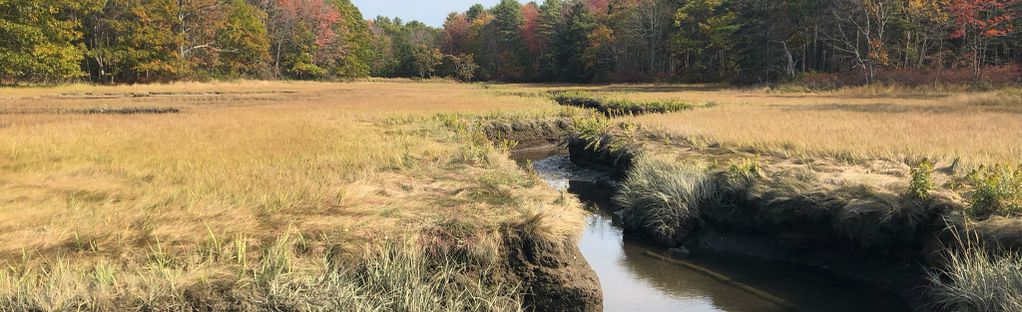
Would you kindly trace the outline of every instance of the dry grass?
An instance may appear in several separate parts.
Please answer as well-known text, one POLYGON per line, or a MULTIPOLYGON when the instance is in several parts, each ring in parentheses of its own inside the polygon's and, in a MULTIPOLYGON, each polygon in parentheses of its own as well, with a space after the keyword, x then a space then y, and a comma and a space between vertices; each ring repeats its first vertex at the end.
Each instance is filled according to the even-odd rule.
MULTIPOLYGON (((239 82, 105 87, 83 86, 0 89, 0 110, 28 110, 18 114, 0 114, 0 262, 17 267, 52 267, 62 262, 75 269, 108 262, 114 269, 128 271, 156 262, 191 263, 185 260, 208 249, 212 236, 217 245, 243 244, 248 247, 233 250, 259 260, 286 231, 298 233, 310 258, 338 250, 352 259, 389 241, 412 241, 422 245, 454 246, 486 261, 500 245, 498 229, 503 225, 528 223, 550 239, 570 239, 582 230, 581 210, 572 202, 553 204, 559 196, 506 158, 508 154, 469 128, 453 129, 449 122, 479 116, 519 115, 536 116, 560 113, 561 108, 543 99, 492 96, 476 85, 365 82, 341 84, 283 82, 239 82), (59 114, 54 111, 125 107, 171 107, 181 110, 175 114, 59 114), (470 231, 462 231, 451 224, 472 224, 470 231)), ((225 264, 214 261, 208 270, 188 270, 188 283, 209 279, 225 264)))
POLYGON ((992 163, 1019 163, 1022 159, 1022 107, 1018 105, 1020 96, 1017 90, 972 93, 952 92, 925 92, 921 90, 904 90, 893 87, 866 87, 814 93, 806 92, 776 92, 758 89, 730 89, 709 85, 616 85, 588 87, 519 85, 502 87, 502 91, 520 93, 539 90, 585 90, 633 100, 667 99, 708 106, 693 110, 662 114, 651 114, 625 119, 646 126, 707 143, 717 142, 778 152, 798 157, 835 156, 845 159, 884 158, 894 160, 917 159, 928 157, 949 162, 958 157, 969 164, 992 163))

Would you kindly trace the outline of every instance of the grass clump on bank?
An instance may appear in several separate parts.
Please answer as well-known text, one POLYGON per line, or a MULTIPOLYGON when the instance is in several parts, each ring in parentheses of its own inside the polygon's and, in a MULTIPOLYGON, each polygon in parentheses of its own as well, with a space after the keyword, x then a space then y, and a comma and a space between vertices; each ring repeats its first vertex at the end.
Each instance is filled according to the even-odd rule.
POLYGON ((553 99, 560 104, 564 105, 594 109, 606 115, 611 117, 652 113, 665 113, 692 109, 696 106, 687 103, 668 99, 635 100, 629 99, 621 99, 595 95, 591 93, 579 91, 552 92, 553 99))
POLYGON ((945 263, 943 268, 929 271, 930 293, 932 300, 930 307, 935 311, 998 312, 1003 311, 1022 311, 1022 256, 1015 252, 1003 252, 992 254, 978 242, 978 237, 961 237, 972 235, 955 233, 957 246, 946 248, 944 253, 945 263))
POLYGON ((623 213, 624 224, 632 229, 646 233, 661 242, 671 242, 679 232, 683 233, 690 229, 692 222, 699 217, 702 202, 712 191, 712 185, 708 180, 706 169, 694 164, 682 164, 668 160, 650 157, 644 157, 638 161, 621 187, 615 201, 625 209, 623 213))

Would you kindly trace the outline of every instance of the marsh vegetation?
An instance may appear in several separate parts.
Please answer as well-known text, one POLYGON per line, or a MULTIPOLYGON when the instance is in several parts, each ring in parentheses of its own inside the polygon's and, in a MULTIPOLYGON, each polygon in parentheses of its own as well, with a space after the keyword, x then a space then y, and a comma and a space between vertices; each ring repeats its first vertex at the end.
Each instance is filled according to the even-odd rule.
MULTIPOLYGON (((356 305, 367 310, 416 310, 425 306, 452 310, 533 310, 535 286, 517 276, 508 260, 524 243, 539 249, 575 245, 584 225, 584 212, 573 197, 555 191, 508 158, 509 150, 574 132, 591 150, 608 150, 606 158, 630 163, 618 200, 625 208, 626 227, 672 245, 706 224, 752 226, 768 233, 779 225, 842 238, 839 245, 900 261, 898 250, 926 239, 925 225, 946 216, 962 216, 967 224, 1018 218, 1018 154, 1022 129, 1012 104, 975 105, 989 93, 932 93, 892 90, 865 95, 855 90, 807 92, 683 85, 552 86, 399 81, 338 83, 244 81, 136 86, 71 86, 0 90, 6 114, 0 114, 0 203, 0 310, 100 310, 241 307, 270 310, 356 305), (556 96, 566 94, 629 106, 625 115, 559 104, 556 96), (167 114, 132 113, 139 107, 175 111, 167 114), (533 143, 513 132, 545 137, 533 143), (733 215, 754 214, 758 219, 734 219, 733 215)), ((1016 255, 949 248, 947 266, 933 266, 935 291, 942 308, 1012 304, 1012 296, 979 295, 978 288, 1009 279, 1016 255), (997 303, 970 301, 956 298, 995 298, 997 303)))

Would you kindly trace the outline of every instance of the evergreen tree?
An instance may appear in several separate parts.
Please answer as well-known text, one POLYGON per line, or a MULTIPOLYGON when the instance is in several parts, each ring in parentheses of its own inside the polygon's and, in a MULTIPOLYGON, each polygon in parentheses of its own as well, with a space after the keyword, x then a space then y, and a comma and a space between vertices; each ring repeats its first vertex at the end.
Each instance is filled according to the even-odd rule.
POLYGON ((475 21, 479 16, 483 15, 486 11, 485 7, 481 4, 478 4, 478 3, 471 6, 466 13, 467 17, 468 17, 469 21, 475 21))
POLYGON ((551 47, 554 56, 555 72, 554 80, 572 82, 588 82, 592 80, 594 75, 588 69, 585 52, 588 47, 588 39, 596 25, 594 16, 588 9, 584 2, 574 2, 569 9, 563 30, 558 32, 552 43, 551 47))
POLYGON ((524 77, 525 43, 522 31, 524 24, 524 18, 522 12, 522 5, 516 0, 503 0, 491 10, 494 18, 490 26, 494 28, 491 34, 497 36, 497 63, 494 69, 495 78, 505 81, 518 81, 524 77))
POLYGON ((562 9, 563 5, 561 0, 545 0, 540 7, 540 15, 537 28, 543 44, 546 48, 542 55, 540 56, 541 60, 540 72, 535 74, 540 81, 551 81, 556 79, 560 73, 557 60, 557 55, 559 47, 555 46, 554 40, 560 37, 560 33, 563 29, 565 23, 562 9))

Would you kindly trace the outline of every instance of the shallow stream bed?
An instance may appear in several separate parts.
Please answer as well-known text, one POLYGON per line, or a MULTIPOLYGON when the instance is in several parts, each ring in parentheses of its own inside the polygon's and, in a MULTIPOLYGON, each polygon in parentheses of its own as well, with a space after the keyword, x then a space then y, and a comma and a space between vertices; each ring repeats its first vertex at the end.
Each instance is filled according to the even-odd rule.
POLYGON ((580 243, 580 250, 599 277, 604 295, 605 311, 869 311, 911 311, 898 296, 840 279, 824 271, 808 267, 745 257, 736 257, 702 254, 682 259, 672 258, 667 250, 624 233, 614 213, 618 209, 612 204, 613 186, 599 182, 605 180, 599 172, 576 167, 561 149, 527 149, 513 155, 522 166, 529 166, 553 187, 579 197, 592 213, 587 219, 587 226, 580 243))

